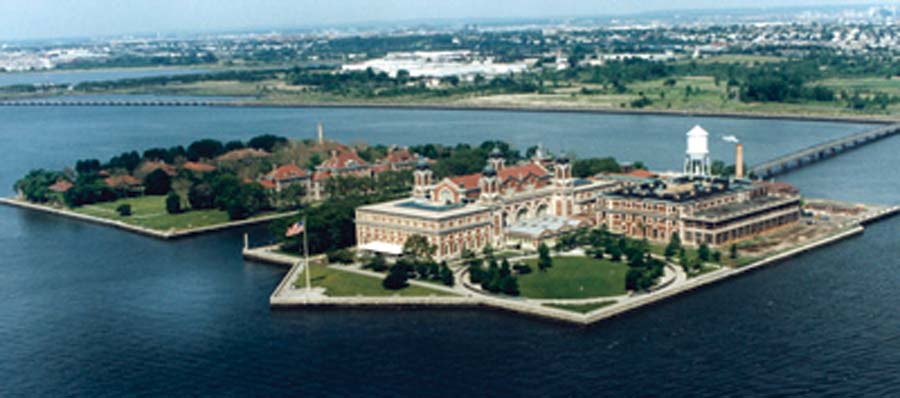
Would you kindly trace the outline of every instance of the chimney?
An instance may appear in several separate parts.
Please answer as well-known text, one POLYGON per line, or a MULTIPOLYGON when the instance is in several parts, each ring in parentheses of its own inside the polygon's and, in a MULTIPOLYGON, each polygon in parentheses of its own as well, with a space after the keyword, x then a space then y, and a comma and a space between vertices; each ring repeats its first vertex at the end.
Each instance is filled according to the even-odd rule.
POLYGON ((739 142, 735 147, 735 178, 744 178, 743 161, 743 145, 739 142))
POLYGON ((324 137, 323 124, 324 123, 320 122, 317 124, 318 142, 319 146, 324 144, 324 137))

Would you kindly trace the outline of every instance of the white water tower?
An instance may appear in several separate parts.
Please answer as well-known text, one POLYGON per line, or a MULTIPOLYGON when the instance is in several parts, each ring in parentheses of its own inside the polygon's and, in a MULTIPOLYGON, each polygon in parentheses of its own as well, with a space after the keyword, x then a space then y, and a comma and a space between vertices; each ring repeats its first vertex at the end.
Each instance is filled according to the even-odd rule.
POLYGON ((709 133, 697 124, 687 134, 687 148, 684 167, 684 174, 692 177, 696 176, 705 177, 709 176, 710 162, 708 140, 709 133))

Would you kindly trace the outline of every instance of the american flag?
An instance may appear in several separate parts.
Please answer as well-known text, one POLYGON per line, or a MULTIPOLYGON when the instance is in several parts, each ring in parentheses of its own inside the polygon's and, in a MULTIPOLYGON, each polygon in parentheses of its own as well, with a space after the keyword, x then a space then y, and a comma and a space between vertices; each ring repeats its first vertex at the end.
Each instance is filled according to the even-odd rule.
POLYGON ((303 221, 298 221, 290 226, 287 230, 285 234, 286 237, 291 237, 296 236, 304 232, 304 225, 303 221))

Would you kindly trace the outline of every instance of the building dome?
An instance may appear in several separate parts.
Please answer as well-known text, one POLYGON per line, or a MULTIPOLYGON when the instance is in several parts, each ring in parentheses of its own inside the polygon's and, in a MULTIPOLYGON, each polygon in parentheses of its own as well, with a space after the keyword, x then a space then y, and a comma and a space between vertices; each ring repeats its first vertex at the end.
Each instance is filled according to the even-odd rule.
POLYGON ((485 176, 496 176, 497 173, 493 166, 489 165, 486 165, 482 171, 482 175, 485 176))
POLYGON ((567 156, 563 155, 559 155, 556 159, 556 163, 559 164, 567 164, 571 161, 570 160, 567 156))
POLYGON ((419 158, 416 164, 415 168, 418 170, 426 170, 430 168, 429 164, 425 158, 419 158))
POLYGON ((502 158, 503 156, 503 154, 498 147, 495 146, 488 156, 491 158, 502 158))

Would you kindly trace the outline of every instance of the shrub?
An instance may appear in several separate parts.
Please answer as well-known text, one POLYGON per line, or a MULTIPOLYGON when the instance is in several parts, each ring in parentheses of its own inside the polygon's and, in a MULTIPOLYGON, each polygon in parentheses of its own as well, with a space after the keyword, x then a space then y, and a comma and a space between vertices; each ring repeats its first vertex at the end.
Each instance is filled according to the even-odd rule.
POLYGON ((388 269, 384 256, 379 253, 377 253, 368 263, 364 265, 364 268, 367 268, 377 272, 382 272, 388 269))
POLYGON ((213 207, 214 203, 214 196, 212 188, 209 184, 201 183, 190 187, 188 194, 188 201, 193 209, 208 209, 213 207))
POLYGON ((522 263, 517 263, 519 264, 516 264, 512 267, 514 271, 518 274, 522 275, 523 274, 528 274, 532 272, 533 271, 532 267, 526 264, 522 263))
POLYGON ((353 252, 347 249, 341 249, 337 250, 333 250, 326 253, 327 258, 330 263, 350 264, 355 261, 355 256, 353 252))
POLYGON ((128 204, 122 204, 117 207, 116 210, 119 215, 125 217, 129 216, 132 214, 132 210, 130 205, 128 204))
POLYGON ((166 199, 166 211, 170 214, 176 214, 181 213, 181 198, 174 192, 170 192, 166 199))

